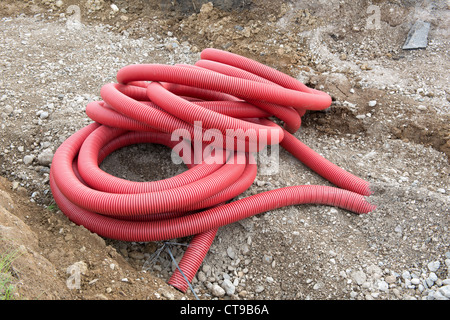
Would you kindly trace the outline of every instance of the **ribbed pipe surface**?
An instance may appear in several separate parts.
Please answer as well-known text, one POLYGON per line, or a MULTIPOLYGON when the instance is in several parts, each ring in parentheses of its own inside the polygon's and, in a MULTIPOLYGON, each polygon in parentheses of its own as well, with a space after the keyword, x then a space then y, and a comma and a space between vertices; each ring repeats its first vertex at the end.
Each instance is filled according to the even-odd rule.
MULTIPOLYGON (((118 70, 117 82, 104 85, 101 90, 102 101, 95 101, 87 104, 86 113, 94 122, 74 134, 61 144, 54 156, 50 174, 50 185, 55 200, 59 207, 70 220, 104 237, 126 241, 157 241, 194 236, 179 265, 189 282, 193 279, 220 227, 260 213, 291 205, 316 204, 336 206, 357 213, 367 213, 376 208, 364 199, 371 194, 369 183, 328 161, 298 140, 294 134, 301 126, 301 118, 307 110, 321 110, 329 107, 332 101, 328 94, 309 88, 294 78, 250 59, 215 49, 205 49, 201 54, 201 59, 194 65, 167 65, 155 64, 131 65, 118 70), (181 156, 188 169, 179 175, 158 181, 134 182, 118 178, 101 170, 98 165, 111 153, 120 148, 137 143, 153 143, 165 145, 181 156), (336 186, 299 185, 272 190, 238 200, 231 201, 250 187, 258 173, 252 151, 259 151, 268 145, 280 145, 303 163, 336 186), (284 129, 276 124, 273 117, 284 123, 284 129), (184 133, 177 139, 173 139, 174 131, 184 133), (208 152, 212 147, 214 154, 208 152)), ((168 282, 185 293, 188 285, 178 269, 168 282)))

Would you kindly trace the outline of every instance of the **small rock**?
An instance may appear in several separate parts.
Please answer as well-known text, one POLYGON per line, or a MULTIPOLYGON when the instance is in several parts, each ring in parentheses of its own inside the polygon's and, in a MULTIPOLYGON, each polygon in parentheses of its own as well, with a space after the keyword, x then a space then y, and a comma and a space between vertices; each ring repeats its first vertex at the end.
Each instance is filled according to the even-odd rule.
POLYGON ((213 4, 212 2, 208 2, 208 3, 203 4, 200 9, 200 13, 202 13, 206 14, 211 12, 212 10, 213 12, 213 4))
POLYGON ((259 293, 265 290, 264 286, 260 285, 257 285, 255 288, 255 292, 258 293, 259 293))
POLYGON ((431 272, 434 272, 438 270, 440 266, 440 262, 438 261, 434 261, 427 264, 428 268, 431 272))
POLYGON ((418 285, 420 283, 420 279, 416 278, 412 278, 414 279, 411 279, 411 284, 416 285, 418 285))
POLYGON ((427 109, 428 108, 424 105, 420 105, 416 108, 419 108, 417 109, 423 111, 427 109))
POLYGON ((162 293, 164 297, 165 297, 170 300, 174 300, 175 298, 174 294, 171 292, 167 290, 164 290, 162 293))
POLYGON ((199 271, 197 275, 197 279, 201 282, 205 282, 207 279, 206 275, 203 271, 199 271))
POLYGON ((434 285, 434 281, 432 279, 428 278, 424 280, 426 281, 425 282, 428 287, 432 287, 434 285))
POLYGON ((54 155, 51 149, 44 149, 38 156, 38 160, 39 164, 46 166, 49 166, 51 163, 54 155))
POLYGON ((3 111, 6 115, 10 115, 13 111, 14 110, 12 106, 8 105, 6 105, 3 110, 3 111))
POLYGON ((396 277, 394 275, 390 275, 385 277, 385 281, 389 284, 392 284, 396 282, 396 277))
POLYGON ((434 272, 431 272, 429 275, 428 279, 429 279, 434 282, 437 281, 438 277, 437 276, 434 272))
POLYGON ((214 284, 211 289, 211 293, 216 297, 222 297, 224 296, 226 292, 225 291, 222 287, 217 284, 214 284))
POLYGON ((49 117, 49 113, 45 111, 44 111, 40 113, 39 118, 45 120, 43 119, 47 119, 49 117))
POLYGON ((34 156, 32 155, 26 155, 23 159, 23 163, 26 165, 28 165, 32 163, 34 159, 34 156))
POLYGON ((73 235, 71 234, 67 234, 64 238, 65 241, 71 241, 73 239, 73 235))
POLYGON ((165 44, 165 48, 170 51, 171 51, 179 47, 178 43, 173 41, 171 42, 169 42, 165 44))
POLYGON ((396 297, 400 299, 401 298, 401 294, 399 290, 396 288, 395 287, 392 291, 396 297))
POLYGON ((318 283, 314 284, 313 288, 314 290, 318 290, 322 288, 323 288, 324 284, 321 282, 316 282, 318 283))
POLYGON ((363 70, 372 70, 372 66, 371 68, 367 63, 364 63, 360 65, 360 69, 363 70))
POLYGON ((245 243, 244 243, 241 248, 242 252, 242 254, 246 255, 248 254, 250 250, 248 245, 245 243))
POLYGON ((257 186, 262 187, 265 185, 265 181, 260 180, 256 180, 255 182, 257 186))
POLYGON ((207 264, 206 264, 202 266, 202 270, 205 274, 206 276, 210 276, 212 271, 211 268, 211 266, 207 264))
POLYGON ((376 100, 371 100, 372 101, 369 101, 368 105, 370 106, 368 107, 372 107, 376 106, 377 102, 376 100))
POLYGON ((402 274, 402 278, 405 280, 409 280, 411 279, 411 275, 409 271, 404 271, 402 274))
POLYGON ((119 7, 118 9, 117 5, 113 4, 110 5, 112 6, 110 6, 113 12, 115 13, 119 11, 119 7))
POLYGON ((365 282, 367 277, 366 274, 362 271, 356 271, 352 273, 351 276, 355 282, 359 285, 361 285, 365 282))
POLYGON ((229 296, 233 295, 235 292, 235 288, 234 284, 229 280, 231 279, 225 279, 222 284, 222 288, 226 291, 224 292, 229 296))
POLYGON ((450 298, 450 285, 446 285, 439 288, 439 293, 440 293, 444 296, 448 298, 450 298))
POLYGON ((428 300, 447 300, 449 299, 438 291, 431 290, 426 298, 428 300))
POLYGON ((273 260, 273 257, 270 255, 264 255, 263 258, 263 262, 266 264, 271 264, 273 260))
POLYGON ((19 182, 15 181, 13 181, 12 186, 12 190, 14 190, 14 191, 18 189, 20 185, 19 186, 19 182))
POLYGON ((235 253, 233 248, 232 247, 228 247, 227 250, 227 254, 230 258, 234 260, 236 257, 236 253, 235 253))

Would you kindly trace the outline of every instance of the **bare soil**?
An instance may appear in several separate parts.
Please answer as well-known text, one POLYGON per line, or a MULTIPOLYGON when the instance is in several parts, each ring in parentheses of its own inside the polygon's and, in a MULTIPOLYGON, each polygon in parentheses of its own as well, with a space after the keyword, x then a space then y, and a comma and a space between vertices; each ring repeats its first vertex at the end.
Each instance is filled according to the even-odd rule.
MULTIPOLYGON (((433 299, 449 278, 450 259, 449 236, 449 163, 450 149, 448 72, 449 68, 449 7, 446 1, 308 1, 211 1, 113 1, 119 11, 112 10, 111 1, 95 0, 81 1, 65 0, 5 1, 0 10, 0 61, 2 72, 0 83, 0 252, 19 250, 10 270, 18 299, 128 299, 139 300, 194 299, 192 292, 182 293, 166 284, 175 267, 167 253, 163 251, 156 263, 149 263, 163 243, 129 243, 105 239, 69 221, 54 204, 48 183, 49 165, 40 155, 54 152, 67 137, 91 122, 84 112, 87 102, 99 99, 101 85, 115 80, 115 74, 123 66, 134 63, 194 63, 204 48, 213 47, 247 56, 297 78, 312 87, 328 92, 333 98, 333 105, 324 112, 308 112, 296 136, 309 146, 343 168, 371 182, 374 194, 368 199, 378 207, 370 214, 358 216, 339 209, 322 206, 294 206, 265 213, 222 228, 192 285, 200 299, 216 299, 210 288, 228 278, 235 284, 236 293, 219 298, 236 300, 271 299, 299 300, 310 299, 433 299), (401 48, 414 21, 420 18, 432 23, 427 49, 406 51, 401 48), (80 286, 73 289, 69 269, 75 265, 82 271, 80 286), (403 277, 405 271, 415 275, 422 282, 415 284, 403 277), (379 20, 374 19, 370 4, 379 9, 379 20), (426 284, 433 272, 438 280, 426 284), (440 266, 435 270, 428 265, 437 261, 440 266)), ((174 175, 185 169, 170 162, 170 153, 163 146, 135 145, 114 152, 101 165, 106 172, 135 181, 155 180, 174 175)), ((280 171, 270 176, 260 174, 252 187, 241 197, 279 187, 301 184, 329 184, 281 149, 280 171)), ((180 260, 185 245, 170 245, 173 255, 180 260)), ((176 243, 187 244, 190 239, 170 239, 176 243)))

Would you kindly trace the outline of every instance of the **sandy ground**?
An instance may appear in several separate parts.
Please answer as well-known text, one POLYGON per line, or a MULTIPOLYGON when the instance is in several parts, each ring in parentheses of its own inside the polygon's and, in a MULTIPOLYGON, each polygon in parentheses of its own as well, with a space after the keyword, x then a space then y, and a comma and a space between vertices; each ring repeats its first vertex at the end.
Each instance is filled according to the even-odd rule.
MULTIPOLYGON (((267 1, 180 2, 178 6, 162 5, 156 1, 115 1, 116 9, 107 1, 91 1, 39 1, 29 2, 5 1, 1 11, 0 61, 1 65, 0 94, 1 127, 0 140, 0 253, 15 250, 19 253, 9 272, 17 299, 134 299, 194 299, 192 292, 182 293, 165 284, 175 267, 165 251, 156 263, 148 263, 163 243, 130 243, 104 239, 70 222, 54 204, 48 182, 52 154, 67 137, 91 122, 85 113, 86 103, 99 99, 101 85, 115 81, 116 72, 122 67, 134 63, 195 63, 204 47, 215 47, 247 56, 294 76, 308 85, 327 92, 333 97, 333 105, 325 112, 308 112, 296 137, 336 164, 370 182, 375 193, 368 199, 378 207, 373 213, 359 216, 336 208, 309 205, 289 207, 265 213, 221 228, 192 285, 200 299, 225 299, 242 300, 369 299, 392 300, 448 298, 450 258, 449 237, 449 116, 448 67, 449 61, 448 4, 444 1, 405 4, 397 1, 359 1, 332 1, 325 7, 320 0, 306 5, 296 0, 275 5, 267 1), (417 19, 424 19, 432 23, 427 49, 406 51, 401 48, 411 25, 417 19), (232 283, 235 292, 218 297, 212 288, 223 285, 226 278, 232 283)), ((101 164, 104 171, 135 181, 155 180, 174 175, 186 169, 171 163, 169 151, 159 145, 135 145, 114 152, 101 164)), ((301 184, 329 184, 281 149, 279 171, 270 175, 259 174, 253 185, 241 197, 280 187, 301 184)), ((172 254, 179 260, 189 239, 171 239, 172 254)))

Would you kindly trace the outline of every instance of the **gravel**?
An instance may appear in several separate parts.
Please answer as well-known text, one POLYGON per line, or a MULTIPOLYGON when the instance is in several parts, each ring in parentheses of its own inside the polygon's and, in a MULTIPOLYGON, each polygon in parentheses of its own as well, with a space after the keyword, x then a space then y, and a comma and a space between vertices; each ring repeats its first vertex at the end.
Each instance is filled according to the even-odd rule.
MULTIPOLYGON (((397 119, 408 119, 416 115, 416 109, 426 118, 433 109, 444 115, 448 107, 437 71, 428 77, 425 69, 417 67, 415 79, 406 85, 401 80, 397 86, 396 61, 387 61, 393 71, 384 78, 378 78, 376 61, 369 64, 374 70, 359 70, 361 79, 355 81, 340 77, 347 73, 333 68, 324 57, 317 55, 317 61, 326 68, 319 74, 312 70, 298 74, 314 83, 316 77, 325 76, 324 85, 339 81, 340 85, 350 85, 343 91, 352 95, 335 100, 330 113, 311 114, 301 131, 296 134, 300 139, 332 161, 371 182, 375 191, 371 201, 379 206, 373 214, 356 216, 344 210, 320 206, 296 206, 278 209, 221 228, 205 260, 193 281, 193 286, 200 297, 208 299, 395 299, 438 300, 450 298, 450 280, 448 162, 446 155, 435 148, 404 137, 398 138, 384 127, 395 132, 397 119), (388 100, 395 96, 406 97, 413 100, 388 100), (329 123, 345 118, 342 126, 329 123), (437 92, 434 96, 426 96, 431 91, 437 92), (420 103, 416 108, 411 101, 420 103)), ((129 37, 130 30, 116 33, 107 25, 83 25, 74 29, 64 15, 52 23, 42 13, 31 17, 3 17, 0 24, 4 36, 0 40, 0 58, 3 78, 0 82, 1 131, 0 140, 0 171, 13 182, 14 190, 26 190, 27 196, 43 206, 51 203, 48 175, 54 152, 63 141, 77 130, 91 122, 84 113, 87 102, 99 99, 100 86, 113 80, 118 68, 133 63, 192 63, 198 59, 198 53, 189 42, 176 38, 175 33, 136 38, 129 37)), ((105 160, 103 170, 143 180, 171 176, 183 170, 164 160, 162 149, 143 149, 134 146, 105 160), (127 157, 128 153, 138 154, 135 160, 127 157), (147 158, 151 150, 155 156, 152 161, 147 158)), ((253 186, 242 197, 274 188, 298 184, 328 184, 283 152, 279 172, 273 175, 257 177, 253 186)), ((139 269, 152 257, 159 243, 150 249, 146 243, 112 243, 129 263, 139 269)), ((149 270, 161 278, 168 279, 175 268, 168 254, 162 253, 149 270)), ((371 38, 347 52, 345 61, 369 55, 371 38)), ((426 53, 441 54, 447 43, 435 40, 426 53)), ((171 247, 178 262, 186 246, 171 247)), ((339 52, 344 44, 337 42, 329 48, 331 53, 339 52)), ((419 53, 412 53, 404 59, 415 62, 419 53)), ((416 122, 405 122, 404 131, 414 126, 416 122)), ((92 0, 91 11, 100 10, 92 0)), ((161 292, 161 296, 171 299, 170 293, 161 292)), ((282 38, 278 30, 274 36, 282 38)), ((186 239, 176 239, 184 244, 186 239)))

